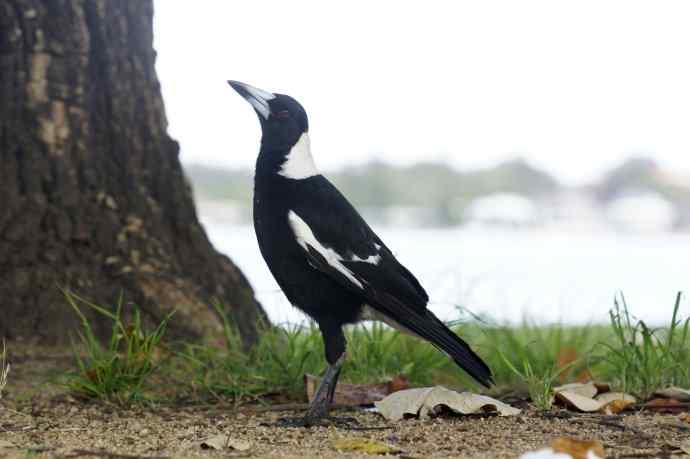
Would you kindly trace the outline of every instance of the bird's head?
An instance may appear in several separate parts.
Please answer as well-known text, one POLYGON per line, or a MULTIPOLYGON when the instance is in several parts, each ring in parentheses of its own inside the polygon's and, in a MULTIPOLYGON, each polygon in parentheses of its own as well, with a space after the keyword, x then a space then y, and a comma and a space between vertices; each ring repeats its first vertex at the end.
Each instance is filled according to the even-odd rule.
POLYGON ((302 106, 294 99, 288 95, 276 94, 236 81, 231 80, 227 82, 246 100, 251 104, 258 116, 262 130, 262 149, 269 150, 290 150, 308 130, 308 121, 306 113, 302 106))

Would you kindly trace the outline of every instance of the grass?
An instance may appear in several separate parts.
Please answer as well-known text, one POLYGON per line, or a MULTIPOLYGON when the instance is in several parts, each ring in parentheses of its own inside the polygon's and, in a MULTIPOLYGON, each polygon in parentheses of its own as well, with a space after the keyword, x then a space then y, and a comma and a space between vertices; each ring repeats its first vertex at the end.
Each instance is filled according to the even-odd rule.
MULTIPOLYGON (((249 400, 302 400, 304 396, 304 374, 319 375, 325 370, 324 348, 320 332, 314 324, 272 327, 261 323, 258 344, 244 352, 237 327, 223 314, 221 305, 214 305, 223 319, 225 342, 222 347, 178 342, 171 358, 162 363, 157 356, 161 351, 168 317, 150 331, 145 331, 136 309, 130 322, 123 321, 121 301, 113 311, 90 303, 72 294, 67 294, 68 302, 81 319, 80 346, 75 348, 77 370, 69 376, 68 388, 85 397, 129 402, 152 399, 153 384, 147 385, 154 373, 164 381, 176 380, 178 389, 194 400, 229 399, 237 403, 249 400), (100 345, 80 307, 81 304, 113 319, 112 333, 106 345, 100 345)), ((569 327, 560 325, 538 326, 526 322, 518 327, 507 327, 476 320, 453 325, 453 329, 470 343, 492 368, 497 385, 504 388, 524 388, 538 409, 549 410, 554 386, 569 382, 593 379, 612 382, 617 388, 645 398, 657 389, 672 384, 690 388, 690 319, 680 319, 680 293, 674 303, 671 321, 667 327, 652 329, 643 322, 633 319, 622 296, 615 301, 610 324, 569 327)), ((354 326, 346 330, 348 357, 343 368, 342 380, 355 383, 379 382, 402 374, 415 386, 442 384, 450 387, 479 389, 449 358, 429 344, 392 330, 381 323, 354 326)))
POLYGON ((673 308, 672 317, 668 327, 652 328, 643 321, 635 319, 629 310, 625 297, 621 294, 614 299, 614 307, 610 312, 610 322, 615 338, 612 343, 601 343, 605 350, 604 359, 609 365, 611 380, 623 391, 630 392, 643 399, 648 398, 659 388, 675 385, 690 388, 690 317, 683 320, 678 316, 682 295, 678 292, 673 308))
POLYGON ((3 338, 2 345, 2 351, 0 354, 0 399, 2 399, 2 393, 7 384, 8 377, 10 370, 10 365, 7 361, 7 351, 4 339, 3 338))
MULTIPOLYGON (((196 394, 205 392, 217 397, 228 396, 237 401, 279 393, 291 398, 302 398, 304 391, 304 374, 320 375, 325 370, 324 347, 320 331, 313 323, 306 326, 293 325, 278 327, 259 326, 262 330, 257 345, 247 352, 241 352, 240 338, 237 329, 222 313, 222 308, 215 307, 224 319, 225 349, 198 344, 188 345, 178 354, 191 366, 186 373, 193 375, 191 385, 196 394)), ((342 380, 357 383, 378 382, 403 373, 413 383, 418 385, 431 384, 435 373, 446 371, 447 358, 430 345, 393 331, 383 325, 376 323, 369 326, 357 326, 346 331, 348 346, 348 357, 342 369, 342 380)))
POLYGON ((156 369, 163 336, 172 314, 168 315, 157 327, 150 331, 144 329, 139 311, 135 310, 130 321, 124 320, 122 299, 117 303, 114 312, 93 303, 65 290, 65 298, 80 319, 82 327, 78 334, 80 346, 73 345, 77 370, 67 375, 66 386, 75 394, 82 397, 102 399, 125 403, 144 400, 143 385, 156 369), (104 345, 97 339, 89 322, 81 309, 83 306, 112 319, 112 330, 108 342, 104 345))
POLYGON ((546 411, 551 409, 553 401, 553 392, 554 384, 567 368, 559 368, 554 364, 547 372, 536 372, 529 360, 522 361, 522 369, 518 369, 501 351, 501 354, 507 367, 527 386, 528 393, 532 402, 539 410, 546 411))
POLYGON ((561 325, 538 326, 525 321, 520 327, 493 326, 482 329, 482 336, 478 338, 484 347, 483 355, 494 373, 496 380, 509 385, 522 381, 528 365, 532 374, 548 376, 553 373, 555 368, 562 369, 557 376, 560 381, 573 380, 586 377, 587 372, 597 365, 591 356, 597 342, 610 339, 610 332, 607 327, 592 325, 568 327, 561 325), (523 368, 522 372, 515 372, 519 368, 523 368))
POLYGON ((257 345, 247 352, 243 352, 239 332, 223 313, 221 307, 216 307, 224 321, 225 348, 221 348, 200 344, 186 344, 178 354, 182 359, 185 373, 192 375, 188 383, 195 394, 206 393, 216 397, 229 397, 236 401, 265 396, 275 393, 293 394, 299 391, 303 384, 303 374, 308 373, 320 373, 325 367, 323 360, 323 345, 317 330, 313 327, 306 329, 298 326, 280 327, 269 327, 260 323, 261 332, 257 345))

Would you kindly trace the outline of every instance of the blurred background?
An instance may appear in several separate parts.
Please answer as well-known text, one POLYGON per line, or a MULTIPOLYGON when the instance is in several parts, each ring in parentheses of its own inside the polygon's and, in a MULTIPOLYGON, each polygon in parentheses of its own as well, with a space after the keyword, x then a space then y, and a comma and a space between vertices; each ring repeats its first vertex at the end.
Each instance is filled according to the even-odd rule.
POLYGON ((349 2, 339 5, 322 2, 206 2, 199 4, 156 0, 154 20, 158 75, 161 81, 171 135, 181 143, 181 158, 193 187, 201 219, 217 249, 230 255, 249 279, 272 321, 301 323, 306 317, 287 303, 261 259, 251 225, 252 176, 260 139, 260 126, 250 106, 229 89, 225 80, 234 79, 297 98, 309 113, 313 155, 319 167, 357 207, 403 263, 416 273, 431 295, 430 308, 447 320, 458 318, 458 306, 502 322, 518 323, 526 318, 538 322, 588 323, 605 321, 615 293, 622 290, 638 315, 652 322, 666 320, 676 291, 690 288, 690 117, 689 2, 588 1, 572 2, 533 1, 437 2, 349 2))

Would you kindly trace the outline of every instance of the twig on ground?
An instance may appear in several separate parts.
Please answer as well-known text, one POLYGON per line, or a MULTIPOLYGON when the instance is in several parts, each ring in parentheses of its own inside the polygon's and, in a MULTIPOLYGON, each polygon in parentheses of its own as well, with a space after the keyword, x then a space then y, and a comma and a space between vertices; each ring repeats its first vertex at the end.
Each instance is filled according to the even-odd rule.
POLYGON ((67 458, 86 457, 101 457, 111 459, 169 459, 169 456, 146 456, 136 455, 120 454, 112 452, 101 450, 94 450, 76 449, 72 451, 72 453, 63 457, 67 458))
MULTIPOLYGON (((311 406, 306 403, 289 403, 287 404, 282 404, 262 406, 252 407, 244 407, 238 409, 242 412, 258 413, 262 412, 285 411, 306 411, 311 406)), ((362 408, 356 406, 335 404, 330 409, 337 410, 357 411, 362 408)))
POLYGON ((629 407, 629 409, 634 410, 659 412, 666 412, 670 413, 681 412, 686 410, 690 408, 690 402, 679 402, 671 404, 665 405, 659 405, 659 406, 644 404, 636 404, 629 407))

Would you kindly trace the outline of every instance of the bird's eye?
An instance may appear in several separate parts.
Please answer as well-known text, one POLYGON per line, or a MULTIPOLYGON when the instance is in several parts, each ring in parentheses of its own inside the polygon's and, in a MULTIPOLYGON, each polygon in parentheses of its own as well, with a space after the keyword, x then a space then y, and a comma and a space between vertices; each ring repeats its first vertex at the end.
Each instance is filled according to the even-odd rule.
POLYGON ((287 110, 283 110, 278 112, 277 112, 273 115, 277 118, 281 119, 285 119, 289 117, 289 111, 287 110))

